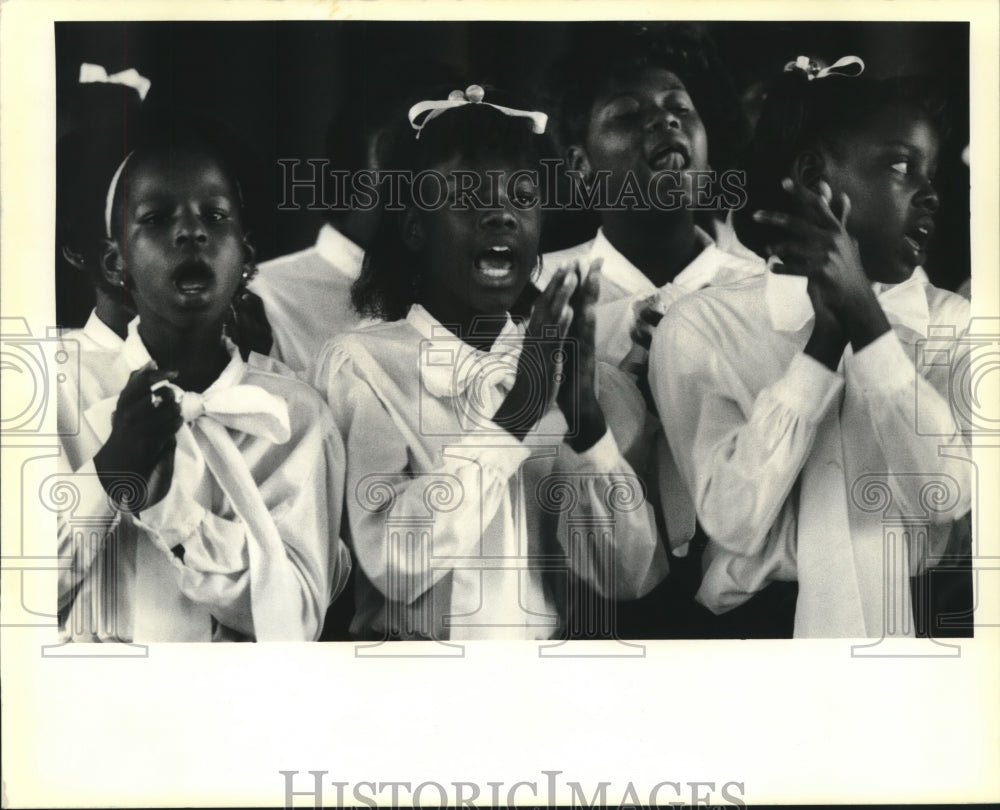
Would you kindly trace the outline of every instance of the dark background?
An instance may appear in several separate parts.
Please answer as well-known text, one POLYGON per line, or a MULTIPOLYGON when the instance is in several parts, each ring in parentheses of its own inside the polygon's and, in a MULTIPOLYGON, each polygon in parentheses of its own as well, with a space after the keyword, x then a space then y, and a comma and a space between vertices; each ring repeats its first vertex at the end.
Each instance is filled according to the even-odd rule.
MULTIPOLYGON (((81 62, 99 63, 111 74, 131 66, 153 82, 145 104, 162 104, 207 113, 226 122, 241 137, 260 170, 260 182, 252 183, 251 228, 260 261, 312 245, 323 216, 316 211, 277 211, 280 194, 279 158, 323 158, 327 124, 362 79, 406 83, 412 76, 391 74, 401 54, 428 55, 451 64, 468 83, 494 84, 520 96, 532 96, 546 68, 575 27, 594 23, 504 22, 330 22, 108 23, 59 23, 55 25, 57 96, 60 135, 69 126, 65 101, 75 91, 81 62)), ((943 204, 926 268, 935 284, 953 290, 969 275, 969 170, 958 157, 968 141, 969 32, 967 23, 710 22, 705 23, 751 112, 758 84, 801 53, 831 62, 848 53, 860 56, 866 62, 866 74, 878 78, 912 73, 939 76, 949 87, 953 136, 941 157, 937 185, 943 204)), ((72 271, 57 259, 60 324, 81 325, 90 307, 72 271)), ((554 249, 590 237, 562 225, 546 234, 544 249, 554 249)))

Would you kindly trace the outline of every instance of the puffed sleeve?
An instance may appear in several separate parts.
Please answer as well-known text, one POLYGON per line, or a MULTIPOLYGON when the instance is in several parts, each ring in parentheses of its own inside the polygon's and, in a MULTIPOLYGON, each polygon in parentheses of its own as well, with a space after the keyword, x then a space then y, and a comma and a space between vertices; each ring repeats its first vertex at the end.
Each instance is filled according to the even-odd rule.
POLYGON ((685 482, 694 499, 697 515, 707 535, 726 551, 742 556, 759 553, 809 454, 820 421, 843 386, 843 378, 804 353, 796 354, 781 377, 759 392, 749 412, 744 414, 737 395, 745 385, 728 360, 704 334, 693 317, 703 305, 694 295, 672 306, 657 328, 651 345, 650 385, 668 441, 685 482))

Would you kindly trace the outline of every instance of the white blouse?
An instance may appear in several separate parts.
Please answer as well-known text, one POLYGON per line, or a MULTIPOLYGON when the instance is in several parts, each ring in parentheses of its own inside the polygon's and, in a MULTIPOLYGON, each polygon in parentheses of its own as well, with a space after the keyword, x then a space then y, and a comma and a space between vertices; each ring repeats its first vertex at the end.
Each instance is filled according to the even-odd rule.
POLYGON ((74 408, 78 391, 102 391, 102 397, 83 399, 79 433, 63 438, 61 464, 72 493, 60 514, 60 554, 74 562, 60 577, 60 613, 67 637, 83 641, 314 640, 320 634, 328 605, 343 588, 350 569, 350 556, 339 537, 343 484, 343 448, 327 409, 315 392, 275 361, 255 355, 245 364, 233 343, 226 341, 232 359, 217 380, 200 395, 177 390, 186 422, 178 431, 172 480, 164 499, 135 515, 115 509, 98 480, 92 459, 110 435, 112 412, 130 374, 151 360, 138 332, 136 318, 120 351, 109 355, 107 364, 82 367, 79 386, 67 385, 60 409, 74 408))
POLYGON ((893 329, 853 355, 849 346, 838 372, 832 371, 802 352, 812 330, 813 314, 802 279, 769 273, 730 287, 705 290, 674 305, 656 331, 651 349, 650 381, 665 430, 709 541, 703 559, 704 577, 697 599, 717 614, 736 607, 773 580, 800 580, 796 636, 875 636, 913 633, 906 578, 934 564, 943 552, 951 522, 970 509, 970 449, 958 410, 950 407, 949 378, 969 322, 968 301, 933 287, 919 267, 906 283, 875 288, 893 329), (896 583, 891 594, 883 592, 883 575, 896 583))
POLYGON ((513 383, 524 332, 509 319, 490 352, 478 351, 454 336, 417 304, 404 320, 372 326, 334 339, 324 349, 314 373, 315 385, 325 393, 344 440, 347 457, 346 507, 352 547, 360 568, 356 587, 357 611, 351 631, 360 638, 459 639, 507 638, 538 639, 554 637, 566 627, 570 603, 578 605, 581 589, 602 599, 633 599, 650 591, 667 574, 667 562, 642 485, 618 448, 645 454, 642 398, 621 372, 601 366, 599 398, 612 431, 579 455, 563 441, 568 427, 559 408, 553 407, 522 442, 490 421, 513 383))
POLYGON ((249 288, 262 299, 273 338, 271 356, 280 360, 296 372, 302 372, 313 362, 326 341, 340 333, 373 322, 358 315, 351 302, 350 290, 361 271, 364 251, 330 224, 326 224, 320 229, 315 246, 261 263, 257 274, 249 288))

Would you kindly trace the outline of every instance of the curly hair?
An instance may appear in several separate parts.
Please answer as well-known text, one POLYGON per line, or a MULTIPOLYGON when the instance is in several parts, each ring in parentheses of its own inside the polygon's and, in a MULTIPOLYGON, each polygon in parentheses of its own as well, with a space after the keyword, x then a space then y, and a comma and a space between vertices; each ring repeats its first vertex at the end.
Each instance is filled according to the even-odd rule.
POLYGON ((592 106, 600 91, 610 83, 630 80, 650 66, 669 70, 681 79, 699 113, 708 135, 709 159, 715 170, 722 171, 734 166, 749 137, 749 126, 733 82, 711 39, 700 25, 689 23, 622 23, 610 26, 606 23, 587 23, 574 29, 575 37, 566 51, 549 68, 546 83, 547 103, 557 121, 556 136, 562 149, 585 142, 592 106))

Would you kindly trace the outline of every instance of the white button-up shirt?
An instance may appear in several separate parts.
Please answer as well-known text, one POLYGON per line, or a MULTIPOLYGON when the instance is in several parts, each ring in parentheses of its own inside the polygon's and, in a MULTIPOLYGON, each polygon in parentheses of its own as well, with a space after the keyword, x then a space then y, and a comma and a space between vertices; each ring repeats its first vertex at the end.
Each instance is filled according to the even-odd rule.
POLYGON ((702 250, 672 281, 658 287, 610 243, 601 228, 593 240, 563 251, 546 254, 543 258, 543 274, 537 283, 542 290, 558 268, 573 261, 578 261, 584 274, 595 260, 602 259, 600 297, 596 309, 596 346, 599 359, 616 366, 624 360, 632 348, 630 330, 635 318, 635 304, 655 294, 666 308, 689 293, 709 286, 726 285, 764 272, 765 266, 763 260, 750 253, 739 254, 720 249, 708 233, 696 226, 694 235, 702 250))
MULTIPOLYGON (((883 533, 905 525, 907 542, 891 566, 916 575, 942 553, 952 521, 970 509, 970 446, 949 400, 950 373, 969 322, 968 301, 932 286, 919 267, 908 281, 892 287, 875 286, 893 329, 854 355, 848 347, 840 371, 833 371, 802 352, 812 330, 813 313, 802 279, 766 273, 733 286, 707 289, 674 305, 657 328, 651 349, 651 385, 669 442, 709 540, 703 560, 704 578, 697 599, 717 614, 736 607, 773 580, 801 580, 796 635, 880 635, 894 630, 883 625, 881 590, 883 533), (835 485, 824 495, 802 485, 803 469, 822 469, 838 471, 835 485), (943 486, 942 499, 929 503, 927 486, 933 480, 943 486), (808 536, 809 575, 805 576, 802 541, 808 536), (818 447, 828 448, 832 456, 809 462, 818 447), (829 600, 814 608, 817 590, 829 600), (831 442, 827 430, 840 431, 831 442)), ((909 611, 908 599, 894 604, 909 611)))

